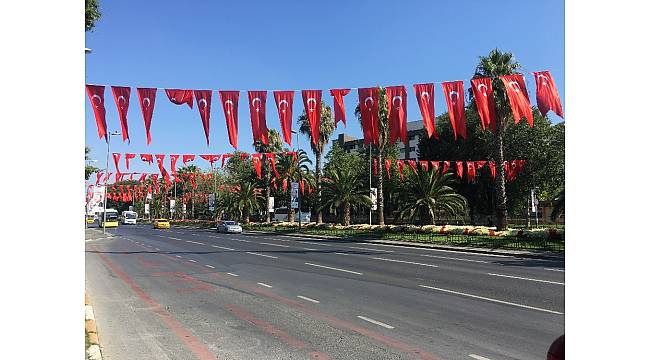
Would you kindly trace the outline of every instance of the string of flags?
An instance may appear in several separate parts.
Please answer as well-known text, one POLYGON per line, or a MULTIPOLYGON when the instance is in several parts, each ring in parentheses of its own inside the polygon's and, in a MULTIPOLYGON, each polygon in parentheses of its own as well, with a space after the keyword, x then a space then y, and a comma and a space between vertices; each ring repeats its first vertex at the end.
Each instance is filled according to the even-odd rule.
MULTIPOLYGON (((386 87, 390 137, 390 142, 394 143, 399 140, 406 144, 407 132, 407 91, 404 85, 386 87)), ((357 88, 358 101, 365 144, 379 144, 379 87, 365 88, 357 88)), ((191 110, 196 102, 208 147, 210 143, 210 120, 213 90, 165 89, 165 93, 170 102, 178 106, 187 105, 191 110)), ((523 118, 533 127, 532 109, 524 79, 523 74, 512 74, 498 77, 505 87, 515 124, 523 118)), ((441 82, 455 141, 459 137, 466 138, 464 80, 441 82)), ((496 119, 492 78, 474 78, 470 83, 483 129, 495 129, 496 119)), ((549 71, 532 72, 535 79, 537 106, 544 117, 551 110, 564 119, 563 110, 554 80, 549 71)), ((268 145, 268 128, 266 124, 266 108, 267 90, 247 91, 253 140, 268 145)), ((424 127, 429 137, 439 138, 435 128, 434 83, 413 84, 424 127)), ((239 90, 217 90, 227 127, 229 142, 233 148, 237 149, 238 130, 239 90)), ((294 90, 273 91, 273 93, 284 141, 291 147, 291 136, 294 90)), ((301 90, 302 101, 314 142, 319 138, 322 96, 322 90, 301 90)), ((86 91, 95 116, 99 137, 108 138, 105 111, 105 85, 86 84, 86 91)), ((136 88, 137 95, 145 126, 147 145, 151 144, 151 127, 158 88, 136 88)), ((111 86, 113 96, 122 130, 123 141, 130 141, 127 115, 130 101, 131 87, 111 86)), ((335 127, 340 121, 346 127, 344 97, 352 92, 350 88, 328 90, 333 99, 335 127)))

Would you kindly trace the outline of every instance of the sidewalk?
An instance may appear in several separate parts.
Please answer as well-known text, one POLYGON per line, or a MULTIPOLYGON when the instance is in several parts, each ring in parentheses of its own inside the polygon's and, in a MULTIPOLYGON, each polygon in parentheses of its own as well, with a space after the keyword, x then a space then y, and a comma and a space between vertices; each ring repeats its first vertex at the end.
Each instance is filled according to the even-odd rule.
POLYGON ((86 359, 93 360, 102 360, 102 356, 100 348, 99 343, 94 315, 94 311, 87 293, 85 295, 85 322, 86 344, 86 359))
POLYGON ((101 228, 86 228, 85 231, 85 239, 86 241, 93 240, 98 240, 113 237, 114 235, 107 232, 106 234, 103 233, 101 228))

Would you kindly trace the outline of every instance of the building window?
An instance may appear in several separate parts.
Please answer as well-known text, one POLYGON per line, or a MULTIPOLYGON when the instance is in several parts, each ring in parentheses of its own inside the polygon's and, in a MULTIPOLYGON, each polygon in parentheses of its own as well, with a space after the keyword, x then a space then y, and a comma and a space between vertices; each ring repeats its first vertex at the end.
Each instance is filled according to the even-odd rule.
POLYGON ((409 150, 410 151, 412 152, 415 151, 415 147, 410 147, 409 150))

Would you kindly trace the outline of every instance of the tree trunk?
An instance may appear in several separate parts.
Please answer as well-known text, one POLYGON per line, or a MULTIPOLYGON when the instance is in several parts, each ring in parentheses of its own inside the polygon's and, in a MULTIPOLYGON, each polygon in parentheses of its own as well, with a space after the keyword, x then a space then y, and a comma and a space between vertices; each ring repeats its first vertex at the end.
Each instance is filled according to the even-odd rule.
POLYGON ((249 224, 250 222, 250 212, 248 206, 243 207, 242 216, 243 217, 242 222, 245 224, 249 224))
POLYGON ((195 214, 195 203, 194 190, 192 190, 192 200, 191 198, 192 204, 192 219, 196 219, 195 214))
POLYGON ((350 216, 350 208, 351 210, 350 204, 349 202, 345 202, 343 205, 343 225, 345 226, 349 226, 351 221, 350 216))
POLYGON ((384 216, 384 207, 383 184, 383 171, 384 165, 382 159, 382 149, 378 149, 378 168, 377 191, 377 205, 378 221, 379 225, 385 225, 384 216))
POLYGON ((505 173, 503 165, 504 160, 503 147, 503 137, 505 121, 506 121, 505 116, 496 116, 496 131, 494 135, 495 145, 495 154, 494 154, 496 165, 496 177, 495 182, 496 202, 495 206, 496 224, 497 231, 501 231, 507 229, 508 220, 507 217, 507 207, 506 202, 507 202, 505 186, 505 173))
POLYGON ((265 161, 266 165, 265 169, 266 171, 265 177, 266 193, 266 221, 267 223, 271 222, 271 214, 269 210, 270 204, 270 193, 271 189, 270 182, 270 171, 268 161, 265 161))
POLYGON ((291 191, 289 186, 288 201, 288 221, 292 223, 295 222, 295 212, 293 208, 291 206, 291 191))
POLYGON ((316 192, 317 192, 315 212, 316 212, 317 224, 322 224, 323 222, 322 211, 320 210, 321 202, 321 153, 317 151, 316 156, 316 192))

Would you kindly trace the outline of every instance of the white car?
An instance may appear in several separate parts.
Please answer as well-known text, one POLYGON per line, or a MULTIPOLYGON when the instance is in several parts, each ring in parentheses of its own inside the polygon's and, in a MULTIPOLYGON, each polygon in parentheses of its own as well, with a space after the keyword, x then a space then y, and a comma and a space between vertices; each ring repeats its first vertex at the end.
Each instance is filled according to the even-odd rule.
POLYGON ((240 225, 234 221, 222 221, 217 227, 217 232, 232 233, 242 233, 242 229, 240 225))

